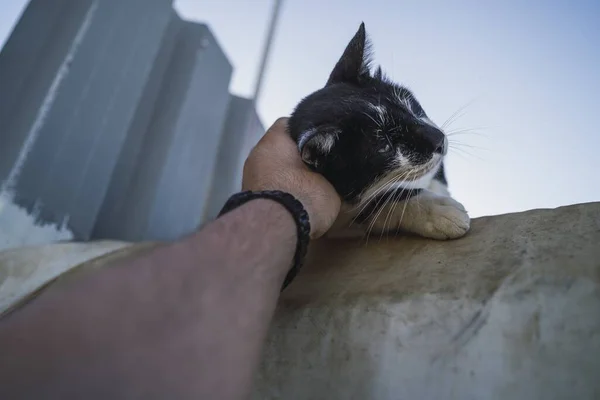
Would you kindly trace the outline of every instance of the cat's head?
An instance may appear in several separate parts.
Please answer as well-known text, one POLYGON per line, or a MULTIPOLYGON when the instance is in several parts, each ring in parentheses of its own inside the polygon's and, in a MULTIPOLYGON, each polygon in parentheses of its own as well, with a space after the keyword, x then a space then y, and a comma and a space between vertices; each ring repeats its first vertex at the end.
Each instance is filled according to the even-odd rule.
POLYGON ((392 82, 383 75, 380 67, 372 74, 370 67, 370 46, 363 22, 332 71, 325 87, 309 95, 298 104, 288 122, 289 132, 298 144, 304 162, 328 179, 345 201, 353 202, 378 190, 391 190, 426 187, 439 168, 448 147, 446 136, 427 116, 420 104, 408 89, 392 82))

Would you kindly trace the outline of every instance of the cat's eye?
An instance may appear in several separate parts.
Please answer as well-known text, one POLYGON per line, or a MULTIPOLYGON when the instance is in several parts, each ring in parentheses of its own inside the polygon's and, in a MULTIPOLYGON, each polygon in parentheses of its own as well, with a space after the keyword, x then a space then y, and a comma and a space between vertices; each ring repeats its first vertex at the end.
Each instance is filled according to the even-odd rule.
POLYGON ((387 135, 385 137, 386 140, 382 147, 379 150, 380 153, 382 153, 386 154, 391 152, 393 148, 391 141, 387 135))
POLYGON ((385 143, 383 147, 379 149, 379 152, 382 153, 387 153, 391 151, 391 145, 389 143, 385 143))

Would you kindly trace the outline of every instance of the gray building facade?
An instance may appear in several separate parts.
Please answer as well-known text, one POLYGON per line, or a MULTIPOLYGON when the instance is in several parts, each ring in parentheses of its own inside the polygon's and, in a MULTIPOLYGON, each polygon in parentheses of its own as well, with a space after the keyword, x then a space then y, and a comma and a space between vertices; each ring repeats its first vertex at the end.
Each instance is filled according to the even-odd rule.
POLYGON ((0 53, 0 212, 0 248, 62 240, 86 240, 100 238, 131 240, 169 240, 188 233, 215 216, 224 200, 240 187, 243 159, 264 131, 253 102, 230 94, 229 87, 233 69, 208 26, 182 20, 173 9, 171 0, 52 0, 32 0, 0 53))

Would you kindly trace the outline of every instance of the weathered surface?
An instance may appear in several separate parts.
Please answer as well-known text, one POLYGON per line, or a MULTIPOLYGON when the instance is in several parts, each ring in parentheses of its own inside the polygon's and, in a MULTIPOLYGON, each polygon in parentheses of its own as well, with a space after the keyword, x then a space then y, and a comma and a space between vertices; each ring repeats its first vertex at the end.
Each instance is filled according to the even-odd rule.
POLYGON ((70 271, 75 269, 79 266, 92 264, 92 261, 97 259, 108 260, 110 255, 116 252, 136 247, 126 242, 110 241, 100 241, 91 243, 59 243, 47 245, 24 247, 0 251, 0 318, 7 312, 30 299, 34 294, 47 285, 70 271))
POLYGON ((265 357, 257 378, 256 399, 486 399, 600 399, 600 202, 559 208, 475 219, 470 234, 460 240, 444 242, 414 238, 371 238, 368 244, 340 240, 320 243, 311 250, 311 262, 282 296, 265 350, 265 357))
MULTIPOLYGON (((600 207, 600 202, 559 208, 475 219, 470 234, 460 240, 444 242, 415 238, 372 238, 368 243, 344 240, 319 242, 312 246, 308 263, 297 279, 282 295, 265 349, 263 362, 257 376, 254 398, 259 399, 511 399, 600 399, 600 207)), ((97 242, 85 244, 61 244, 0 252, 0 314, 72 267, 100 267, 113 257, 123 256, 145 245, 130 246, 122 242, 97 242)))

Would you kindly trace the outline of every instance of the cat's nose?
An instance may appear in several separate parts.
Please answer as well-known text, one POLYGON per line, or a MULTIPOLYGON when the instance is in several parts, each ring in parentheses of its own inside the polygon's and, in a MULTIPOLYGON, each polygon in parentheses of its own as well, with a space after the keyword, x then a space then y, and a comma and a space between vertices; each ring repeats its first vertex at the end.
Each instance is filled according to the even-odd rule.
POLYGON ((418 128, 417 133, 421 136, 431 149, 434 153, 445 154, 447 147, 447 141, 445 136, 443 132, 439 129, 434 127, 428 126, 423 126, 418 128))

